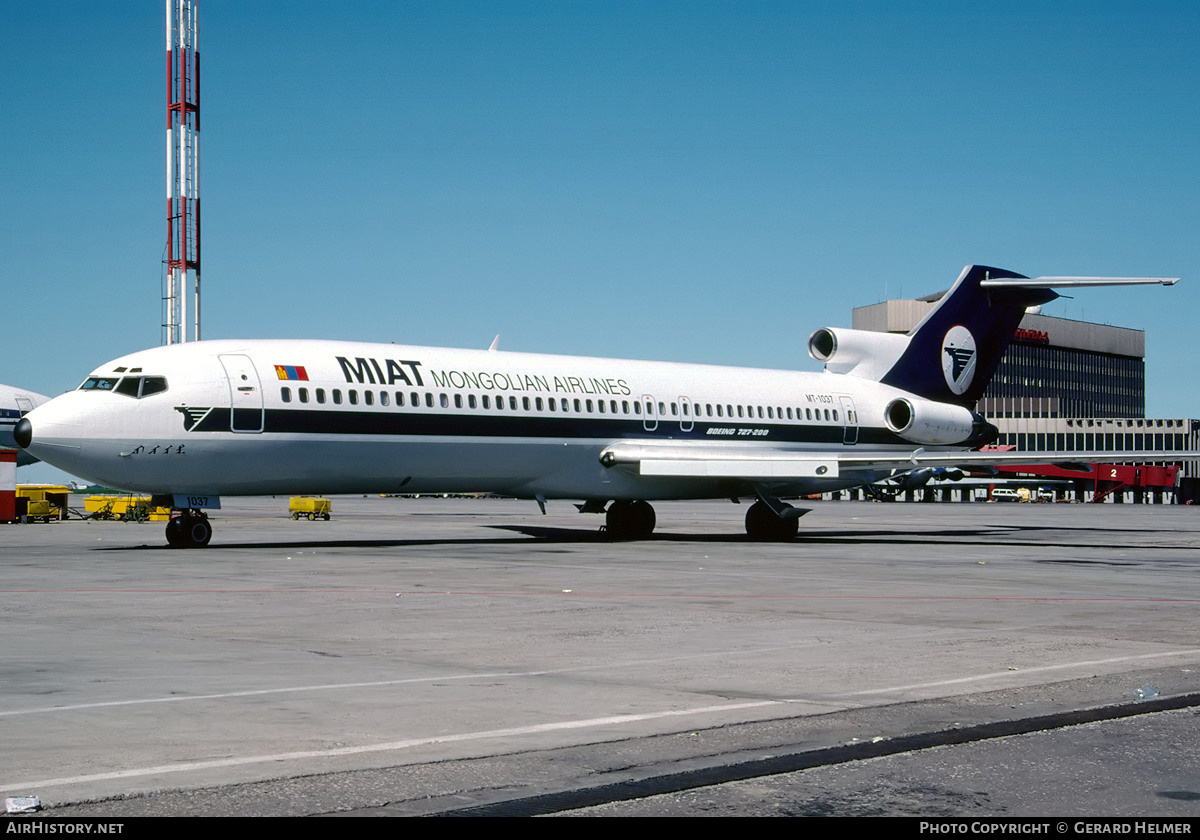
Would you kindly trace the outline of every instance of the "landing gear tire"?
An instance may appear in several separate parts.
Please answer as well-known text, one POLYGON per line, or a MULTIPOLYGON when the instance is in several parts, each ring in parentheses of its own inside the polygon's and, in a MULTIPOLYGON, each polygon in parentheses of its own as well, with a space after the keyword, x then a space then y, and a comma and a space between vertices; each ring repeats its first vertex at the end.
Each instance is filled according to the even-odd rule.
POLYGON ((610 539, 619 540, 634 540, 648 538, 653 532, 656 522, 656 517, 653 507, 645 501, 629 501, 617 500, 610 505, 606 513, 606 530, 610 539))
POLYGON ((173 548, 180 548, 184 547, 184 537, 181 517, 170 518, 166 526, 166 537, 169 545, 173 548))
POLYGON ((166 528, 166 537, 169 545, 174 548, 199 548, 207 546, 212 536, 212 528, 207 516, 203 514, 184 513, 168 521, 166 528))
MULTIPOLYGON (((761 501, 757 501, 748 509, 745 520, 746 532, 751 539, 765 541, 787 541, 795 538, 798 532, 799 517, 787 516, 783 517, 777 516, 772 509, 761 501)), ((785 505, 785 509, 791 509, 791 505, 785 505)))

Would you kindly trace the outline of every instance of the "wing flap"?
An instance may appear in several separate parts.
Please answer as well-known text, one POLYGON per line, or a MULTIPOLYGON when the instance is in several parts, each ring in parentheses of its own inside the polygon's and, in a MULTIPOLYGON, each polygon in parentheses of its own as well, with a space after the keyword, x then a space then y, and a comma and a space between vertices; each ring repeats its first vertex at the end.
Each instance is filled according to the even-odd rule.
POLYGON ((774 448, 710 446, 679 444, 617 443, 606 448, 599 458, 607 468, 622 465, 636 466, 640 474, 646 476, 733 478, 757 479, 822 478, 838 477, 838 454, 824 451, 791 451, 774 448))
POLYGON ((599 460, 605 467, 634 466, 642 476, 732 478, 751 480, 817 478, 837 478, 858 470, 909 470, 927 467, 974 468, 1026 464, 1046 464, 1078 469, 1084 464, 1105 463, 1165 463, 1200 459, 1200 451, 1142 451, 1120 452, 1081 451, 1059 452, 977 451, 876 450, 868 451, 858 448, 851 452, 788 450, 764 447, 716 447, 681 444, 616 443, 603 450, 599 460))
POLYGON ((816 459, 806 457, 798 459, 784 458, 740 459, 642 459, 639 463, 640 474, 646 476, 696 477, 758 479, 828 478, 838 477, 838 463, 836 458, 816 459))

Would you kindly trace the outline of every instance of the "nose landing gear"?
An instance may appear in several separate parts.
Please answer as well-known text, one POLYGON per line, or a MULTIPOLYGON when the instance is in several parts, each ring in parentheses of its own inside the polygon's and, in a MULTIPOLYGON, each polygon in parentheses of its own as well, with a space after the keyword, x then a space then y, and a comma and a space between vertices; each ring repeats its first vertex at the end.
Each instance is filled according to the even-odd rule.
POLYGON ((616 500, 610 505, 606 514, 606 532, 611 540, 638 540, 648 538, 653 532, 656 522, 656 516, 653 508, 649 503, 640 500, 634 501, 616 500))
POLYGON ((166 528, 166 537, 169 545, 174 548, 198 548, 205 547, 210 541, 212 534, 212 527, 206 514, 200 510, 188 510, 180 510, 178 516, 173 516, 168 522, 166 528))

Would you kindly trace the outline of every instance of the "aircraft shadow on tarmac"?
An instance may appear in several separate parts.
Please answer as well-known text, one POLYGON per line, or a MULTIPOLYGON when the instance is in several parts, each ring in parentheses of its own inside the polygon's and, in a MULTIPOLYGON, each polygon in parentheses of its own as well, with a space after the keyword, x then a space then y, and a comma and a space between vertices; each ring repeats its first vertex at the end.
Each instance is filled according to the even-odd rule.
MULTIPOLYGON (((690 534, 659 532, 646 539, 626 542, 610 540, 602 529, 500 524, 485 527, 530 537, 535 544, 604 544, 636 546, 647 542, 700 543, 736 543, 750 545, 792 545, 799 549, 814 545, 954 545, 975 547, 981 544, 1076 549, 1085 548, 1112 549, 1112 536, 1122 537, 1121 550, 1180 549, 1179 545, 1141 544, 1126 540, 1136 532, 1121 529, 1024 526, 990 526, 931 530, 903 534, 883 529, 824 530, 818 529, 803 531, 795 539, 784 542, 759 542, 739 533, 690 534), (1048 539, 1038 534, 1055 534, 1059 539, 1048 539)), ((443 538, 351 539, 315 539, 234 543, 212 542, 204 550, 217 551, 234 549, 393 548, 447 545, 502 546, 525 545, 509 537, 477 538, 459 536, 443 538)), ((96 546, 97 551, 157 550, 170 548, 164 543, 129 546, 96 546)), ((1138 565, 1137 560, 1124 559, 1108 561, 1084 560, 1048 560, 1039 562, 1113 563, 1119 565, 1138 565)))

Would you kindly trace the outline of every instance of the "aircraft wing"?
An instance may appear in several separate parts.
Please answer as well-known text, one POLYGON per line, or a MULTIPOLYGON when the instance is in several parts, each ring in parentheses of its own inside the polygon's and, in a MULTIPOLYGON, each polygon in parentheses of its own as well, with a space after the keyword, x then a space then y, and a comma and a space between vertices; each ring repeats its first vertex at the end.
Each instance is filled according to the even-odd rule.
POLYGON ((974 451, 878 450, 819 451, 788 450, 766 447, 761 448, 682 445, 657 443, 617 442, 606 448, 599 459, 606 466, 636 466, 640 474, 653 476, 738 478, 750 480, 816 478, 835 478, 846 472, 862 470, 912 470, 930 467, 958 468, 966 470, 1013 464, 1048 464, 1075 469, 1094 463, 1158 463, 1200 458, 1200 451, 1136 451, 1118 452, 1076 451, 1054 452, 974 451))

